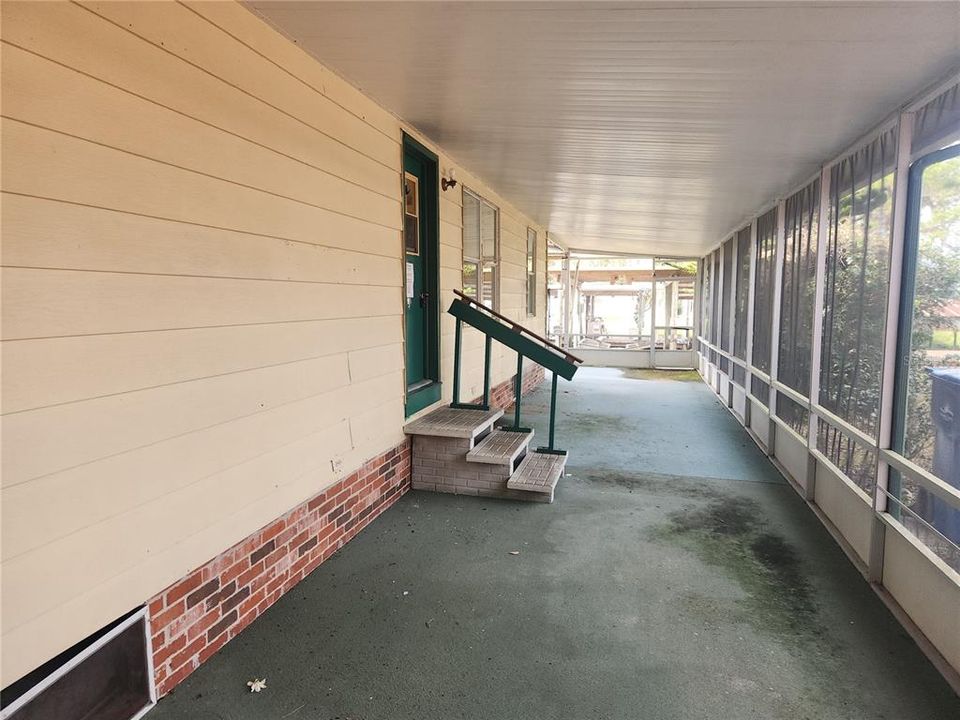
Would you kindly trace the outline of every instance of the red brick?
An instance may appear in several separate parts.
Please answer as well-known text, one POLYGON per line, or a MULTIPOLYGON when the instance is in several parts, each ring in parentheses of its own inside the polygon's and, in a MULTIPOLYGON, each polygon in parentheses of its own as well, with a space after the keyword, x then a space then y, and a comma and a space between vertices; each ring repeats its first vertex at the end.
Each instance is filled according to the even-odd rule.
POLYGON ((176 669, 189 662, 195 659, 195 657, 206 643, 205 637, 198 637, 188 644, 183 650, 172 656, 170 664, 172 668, 176 669))
POLYGON ((287 554, 288 550, 286 546, 283 546, 278 548, 263 560, 266 567, 271 567, 277 564, 281 559, 281 558, 287 554))
POLYGON ((165 595, 165 602, 167 606, 173 605, 176 601, 185 596, 201 585, 202 581, 202 571, 196 571, 180 581, 168 589, 165 595))
POLYGON ((225 645, 230 638, 229 634, 222 634, 216 638, 202 649, 198 656, 198 659, 201 664, 205 662, 225 645))
POLYGON ((260 544, 265 543, 280 533, 286 526, 286 519, 282 517, 282 519, 275 521, 266 527, 260 534, 260 544))
POLYGON ((187 639, 192 641, 196 638, 201 636, 214 624, 218 621, 221 615, 220 608, 215 607, 189 627, 186 634, 187 639))
POLYGON ((309 500, 307 506, 309 511, 314 511, 318 507, 326 502, 327 498, 326 491, 317 495, 313 498, 309 500))
POLYGON ((265 589, 262 588, 245 599, 241 603, 238 608, 239 613, 242 617, 257 607, 262 600, 266 597, 265 589))
POLYGON ((231 596, 236 590, 237 585, 235 580, 230 582, 230 583, 224 586, 216 593, 210 596, 206 600, 206 608, 209 610, 218 605, 225 599, 231 596))
POLYGON ((220 585, 219 578, 214 578, 189 594, 186 599, 186 604, 187 608, 191 608, 219 589, 220 585))
POLYGON ((290 539, 294 537, 299 531, 298 526, 295 523, 284 530, 285 531, 275 538, 275 547, 281 549, 289 543, 290 539))
POLYGON ((318 542, 318 536, 314 536, 308 539, 297 547, 298 557, 301 557, 315 546, 316 546, 318 542))
POLYGON ((251 591, 255 592, 262 587, 266 586, 276 575, 276 571, 274 568, 270 568, 253 580, 250 584, 251 591))
POLYGON ((234 553, 235 549, 226 551, 210 562, 202 569, 202 578, 205 583, 213 578, 221 575, 223 571, 232 565, 235 561, 234 553))
POLYGON ((305 529, 299 533, 289 541, 289 547, 291 551, 299 547, 310 535, 309 530, 305 529))
POLYGON ((162 596, 158 596, 149 603, 148 610, 148 616, 151 618, 155 616, 160 613, 165 606, 162 596))
POLYGON ((153 630, 157 631, 166 627, 174 620, 182 615, 185 609, 185 603, 182 599, 174 605, 168 608, 155 617, 151 617, 151 625, 153 630))
POLYGON ((271 539, 262 545, 250 555, 250 562, 252 566, 272 552, 275 548, 275 540, 271 539))
POLYGON ((224 600, 221 605, 221 610, 225 613, 237 605, 247 597, 250 593, 250 588, 248 587, 241 588, 232 595, 224 600))
POLYGON ((282 586, 286 578, 286 574, 282 574, 275 577, 268 583, 266 587, 266 591, 268 595, 272 595, 276 590, 282 586))
POLYGON ((228 636, 231 638, 235 637, 241 632, 260 615, 255 610, 242 615, 236 624, 230 628, 228 636))
MULTIPOLYGON (((226 584, 235 579, 239 578, 245 571, 249 569, 249 559, 245 557, 236 562, 221 574, 220 579, 222 584, 226 584)), ((238 579, 238 584, 246 584, 244 583, 240 583, 238 579)))
POLYGON ((188 664, 181 667, 167 676, 163 683, 158 688, 158 694, 162 696, 167 693, 192 673, 196 666, 188 664))
POLYGON ((161 665, 174 654, 180 651, 186 644, 186 636, 182 634, 159 650, 155 649, 153 657, 155 665, 161 665))
POLYGON ((167 634, 169 638, 174 638, 200 619, 206 611, 205 605, 199 604, 186 611, 181 615, 174 619, 167 627, 167 634))
POLYGON ((219 622, 218 622, 210 628, 207 634, 207 642, 211 641, 223 632, 237 620, 238 616, 237 610, 234 609, 222 617, 219 622))

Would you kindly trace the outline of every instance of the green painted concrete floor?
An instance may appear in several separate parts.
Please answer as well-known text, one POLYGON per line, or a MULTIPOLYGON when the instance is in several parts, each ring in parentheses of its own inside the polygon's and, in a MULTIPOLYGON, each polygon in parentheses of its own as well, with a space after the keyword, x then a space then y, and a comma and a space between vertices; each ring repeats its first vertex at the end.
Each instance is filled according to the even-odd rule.
MULTIPOLYGON (((365 720, 395 719, 625 719, 958 720, 960 700, 931 666, 791 488, 780 477, 709 390, 699 382, 616 370, 582 369, 573 383, 562 383, 557 441, 572 452, 552 506, 411 492, 280 601, 151 711, 148 719, 365 720), (264 693, 249 694, 245 683, 254 676, 268 679, 264 693)), ((548 384, 523 405, 544 442, 548 384)))

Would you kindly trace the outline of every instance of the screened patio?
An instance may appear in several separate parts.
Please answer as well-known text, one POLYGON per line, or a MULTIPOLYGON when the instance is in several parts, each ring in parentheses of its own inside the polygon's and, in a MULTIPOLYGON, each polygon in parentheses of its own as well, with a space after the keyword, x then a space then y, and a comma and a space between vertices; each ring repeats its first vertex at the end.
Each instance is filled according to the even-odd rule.
POLYGON ((2 0, 2 23, 2 484, 0 720, 487 718, 957 720, 960 712, 960 3, 948 0, 857 2, 314 2, 307 0, 116 2, 2 0))

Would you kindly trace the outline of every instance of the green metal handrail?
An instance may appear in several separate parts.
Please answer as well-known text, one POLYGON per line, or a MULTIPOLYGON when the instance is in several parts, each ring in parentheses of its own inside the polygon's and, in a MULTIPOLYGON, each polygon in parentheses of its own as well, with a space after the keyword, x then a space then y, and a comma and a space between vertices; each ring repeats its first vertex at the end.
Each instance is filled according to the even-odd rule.
POLYGON ((538 453, 565 454, 564 450, 558 450, 554 448, 557 387, 558 376, 570 381, 583 361, 579 358, 502 315, 484 306, 472 298, 455 290, 456 297, 447 311, 456 318, 454 360, 453 399, 451 407, 490 409, 490 365, 492 340, 496 340, 517 352, 517 371, 515 382, 514 425, 502 429, 515 432, 532 432, 529 428, 521 427, 521 406, 524 356, 529 358, 552 372, 549 438, 547 447, 536 448, 538 453), (460 382, 462 335, 462 326, 464 322, 482 332, 485 337, 484 390, 481 405, 460 403, 460 382))

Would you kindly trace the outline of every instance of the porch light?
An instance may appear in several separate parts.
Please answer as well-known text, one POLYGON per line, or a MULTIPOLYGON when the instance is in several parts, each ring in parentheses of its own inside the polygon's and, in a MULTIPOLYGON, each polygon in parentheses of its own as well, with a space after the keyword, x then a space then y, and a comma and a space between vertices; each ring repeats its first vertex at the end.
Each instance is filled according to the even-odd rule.
POLYGON ((454 169, 450 169, 447 174, 448 174, 448 178, 441 178, 441 184, 443 191, 445 191, 452 187, 456 187, 457 183, 456 177, 456 173, 454 169))

